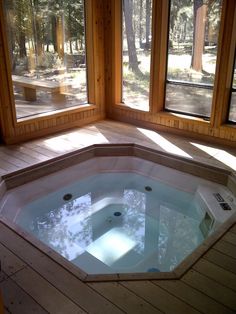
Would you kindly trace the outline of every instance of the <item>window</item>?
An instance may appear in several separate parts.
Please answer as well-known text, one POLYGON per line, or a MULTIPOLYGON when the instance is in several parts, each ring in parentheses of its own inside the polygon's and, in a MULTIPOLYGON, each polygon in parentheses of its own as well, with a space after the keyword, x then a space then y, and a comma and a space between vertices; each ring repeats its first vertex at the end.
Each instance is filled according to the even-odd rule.
POLYGON ((68 1, 64 0, 47 1, 43 0, 16 0, 14 1, 4 0, 5 17, 7 26, 7 33, 9 50, 11 62, 12 79, 15 101, 17 118, 25 117, 87 103, 86 55, 84 1, 78 0, 72 0, 68 1))
POLYGON ((149 94, 150 72, 151 48, 152 36, 151 32, 152 18, 152 0, 123 0, 123 27, 122 31, 123 35, 123 89, 122 98, 125 105, 137 109, 148 111, 149 109, 149 94))
POLYGON ((170 0, 169 31, 168 60, 166 93, 166 101, 165 108, 170 111, 179 112, 209 118, 211 114, 211 109, 216 62, 221 12, 221 0, 215 0, 211 1, 205 0, 186 0, 184 1, 170 0))
POLYGON ((232 83, 232 91, 230 104, 229 113, 229 121, 235 123, 236 121, 236 58, 235 56, 234 69, 232 83))

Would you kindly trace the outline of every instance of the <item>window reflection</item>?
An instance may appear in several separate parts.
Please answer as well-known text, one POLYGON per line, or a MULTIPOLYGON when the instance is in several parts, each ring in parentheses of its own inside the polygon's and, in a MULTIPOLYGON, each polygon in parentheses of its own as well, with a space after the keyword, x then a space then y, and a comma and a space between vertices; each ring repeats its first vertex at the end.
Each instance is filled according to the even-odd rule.
POLYGON ((84 183, 80 183, 73 187, 74 191, 88 190, 87 192, 76 196, 70 201, 63 201, 58 199, 58 193, 28 205, 19 212, 15 222, 44 243, 78 266, 83 267, 85 271, 95 273, 104 272, 136 272, 159 271, 171 271, 204 240, 204 236, 199 227, 204 215, 202 211, 197 210, 193 202, 193 196, 157 182, 134 174, 116 174, 115 180, 113 175, 103 175, 92 177, 84 183), (146 191, 144 186, 152 186, 152 191, 146 191), (50 204, 55 204, 51 209, 50 204))

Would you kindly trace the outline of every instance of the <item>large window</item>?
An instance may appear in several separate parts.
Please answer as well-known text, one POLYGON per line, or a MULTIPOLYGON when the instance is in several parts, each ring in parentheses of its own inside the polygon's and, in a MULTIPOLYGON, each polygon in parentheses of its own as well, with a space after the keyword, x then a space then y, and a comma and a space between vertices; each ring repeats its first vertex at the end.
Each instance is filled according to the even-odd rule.
POLYGON ((229 111, 229 121, 235 123, 236 121, 236 55, 235 57, 234 70, 232 84, 232 90, 230 106, 229 111))
POLYGON ((124 104, 130 107, 141 110, 148 111, 149 109, 149 93, 150 71, 151 49, 152 33, 151 35, 152 4, 152 0, 124 0, 123 3, 123 74, 123 91, 122 96, 124 104))
POLYGON ((17 118, 25 117, 60 109, 83 104, 87 102, 86 63, 85 38, 85 27, 84 4, 84 0, 56 0, 52 1, 38 0, 4 0, 5 15, 7 27, 7 31, 11 64, 12 78, 16 109, 17 118))
POLYGON ((221 0, 171 0, 169 20, 169 34, 168 57, 167 82, 166 91, 166 103, 165 107, 167 110, 205 117, 210 117, 215 73, 219 31, 221 12, 221 0))

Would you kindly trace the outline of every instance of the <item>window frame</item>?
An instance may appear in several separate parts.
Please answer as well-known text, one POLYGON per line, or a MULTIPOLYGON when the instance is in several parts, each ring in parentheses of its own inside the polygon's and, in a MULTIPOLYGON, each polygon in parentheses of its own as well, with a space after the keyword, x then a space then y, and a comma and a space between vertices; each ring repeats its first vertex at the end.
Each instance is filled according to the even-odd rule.
MULTIPOLYGON (((187 114, 171 112, 165 109, 165 97, 167 66, 169 12, 170 4, 170 0, 153 0, 152 31, 153 38, 151 60, 150 87, 150 101, 149 112, 143 112, 137 109, 131 108, 122 104, 120 94, 122 88, 121 65, 121 39, 118 32, 118 37, 115 44, 112 40, 111 44, 113 48, 107 55, 114 70, 107 81, 107 85, 112 87, 110 94, 107 98, 109 102, 109 117, 113 119, 147 127, 156 128, 176 132, 177 129, 180 134, 187 135, 187 131, 201 137, 210 136, 214 138, 219 142, 223 139, 231 141, 236 139, 235 129, 227 122, 229 91, 231 80, 233 53, 235 45, 236 31, 236 0, 222 0, 222 5, 221 20, 219 32, 217 58, 216 63, 215 80, 213 89, 212 106, 210 119, 208 118, 194 116, 187 114)), ((107 40, 112 39, 121 26, 120 14, 119 7, 122 0, 111 0, 111 13, 110 17, 111 23, 111 37, 107 36, 107 40)))
POLYGON ((231 86, 231 90, 229 99, 228 114, 228 123, 232 125, 236 125, 236 121, 231 121, 229 117, 230 113, 231 102, 233 93, 235 93, 236 96, 236 87, 233 86, 234 75, 236 64, 236 48, 235 46, 235 51, 234 64, 232 73, 231 86))
POLYGON ((100 90, 103 86, 103 68, 100 62, 100 56, 104 54, 102 40, 103 42, 103 29, 102 25, 103 13, 103 9, 102 0, 96 0, 96 4, 93 0, 84 0, 85 22, 86 52, 87 80, 87 93, 88 103, 81 105, 44 113, 37 114, 33 116, 17 119, 11 74, 10 58, 6 33, 6 24, 3 12, 3 0, 0 4, 0 78, 3 83, 0 87, 0 121, 2 138, 5 143, 13 143, 49 134, 61 130, 88 123, 94 120, 98 120, 98 116, 103 115, 98 113, 100 107, 104 108, 104 92, 100 90))

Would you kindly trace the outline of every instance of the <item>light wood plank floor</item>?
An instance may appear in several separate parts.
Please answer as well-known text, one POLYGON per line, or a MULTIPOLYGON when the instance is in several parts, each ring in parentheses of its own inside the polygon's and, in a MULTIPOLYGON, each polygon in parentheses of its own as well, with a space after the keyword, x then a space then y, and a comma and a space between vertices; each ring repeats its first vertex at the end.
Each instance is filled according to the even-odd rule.
MULTIPOLYGON (((0 223, 0 258, 1 262, 0 285, 3 296, 5 312, 21 314, 40 313, 165 313, 175 314, 192 313, 211 313, 215 314, 236 313, 236 224, 179 280, 164 280, 115 282, 83 283, 72 274, 40 251, 2 223, 0 223)), ((101 121, 82 128, 76 129, 40 139, 17 145, 7 146, 0 146, 0 171, 1 175, 35 164, 95 143, 138 143, 161 151, 165 151, 216 166, 236 171, 236 153, 235 149, 213 145, 164 133, 151 131, 125 124, 111 121, 101 121)))

